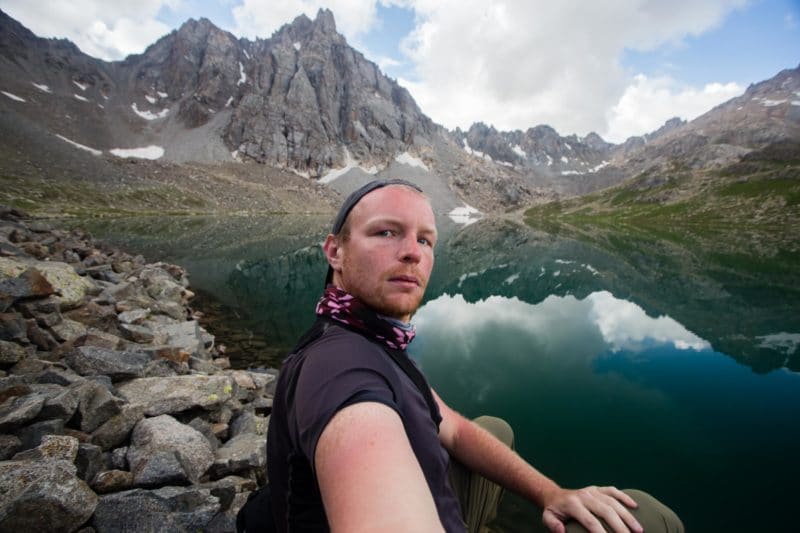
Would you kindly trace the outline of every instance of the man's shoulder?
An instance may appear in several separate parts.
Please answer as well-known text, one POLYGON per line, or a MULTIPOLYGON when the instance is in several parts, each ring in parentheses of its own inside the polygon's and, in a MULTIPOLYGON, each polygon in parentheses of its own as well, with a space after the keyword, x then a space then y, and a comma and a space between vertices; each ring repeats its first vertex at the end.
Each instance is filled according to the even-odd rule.
POLYGON ((381 347, 361 334, 339 325, 335 323, 331 323, 330 325, 320 337, 308 345, 303 351, 308 358, 319 353, 323 353, 330 357, 342 357, 348 354, 367 355, 379 354, 383 352, 381 347))

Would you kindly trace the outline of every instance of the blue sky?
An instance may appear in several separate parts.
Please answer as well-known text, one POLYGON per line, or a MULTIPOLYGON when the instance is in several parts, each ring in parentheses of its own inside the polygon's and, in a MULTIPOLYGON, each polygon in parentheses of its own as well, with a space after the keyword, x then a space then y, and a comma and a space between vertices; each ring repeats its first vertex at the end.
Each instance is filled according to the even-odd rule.
POLYGON ((800 64, 800 0, 609 0, 593 2, 578 0, 291 0, 145 0, 116 3, 93 0, 56 1, 0 0, 0 8, 41 36, 68 37, 88 54, 110 60, 138 52, 188 19, 203 17, 242 38, 266 37, 302 12, 313 18, 321 6, 333 10, 338 30, 358 49, 409 90, 423 111, 445 127, 465 129, 478 120, 507 131, 548 123, 563 134, 596 132, 615 142, 654 130, 674 115, 689 120, 743 91, 747 86, 800 64))

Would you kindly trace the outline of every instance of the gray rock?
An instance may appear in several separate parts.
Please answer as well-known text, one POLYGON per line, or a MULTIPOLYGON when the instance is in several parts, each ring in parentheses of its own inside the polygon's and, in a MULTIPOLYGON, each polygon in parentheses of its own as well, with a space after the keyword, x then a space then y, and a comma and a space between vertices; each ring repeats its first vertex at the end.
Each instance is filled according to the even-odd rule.
POLYGON ((213 362, 205 358, 198 357, 192 356, 189 360, 189 366, 191 370, 197 373, 210 374, 214 374, 219 370, 213 363, 213 362))
POLYGON ((81 480, 75 476, 75 466, 70 462, 62 460, 49 460, 45 461, 12 461, 0 462, 0 485, 3 489, 0 499, 0 531, 35 531, 70 532, 76 530, 92 516, 98 501, 96 494, 81 480))
POLYGON ((104 494, 131 489, 133 485, 134 478, 132 472, 118 469, 100 472, 95 476, 91 483, 92 489, 99 494, 104 494))
POLYGON ((177 282, 170 273, 156 266, 147 266, 140 272, 140 278, 145 284, 147 294, 156 301, 171 301, 183 303, 183 297, 184 289, 183 285, 177 282))
POLYGON ((47 384, 55 384, 64 386, 68 386, 78 382, 84 381, 84 378, 80 376, 70 369, 59 368, 52 366, 41 371, 36 379, 36 383, 47 384))
POLYGON ((34 268, 29 268, 14 278, 10 278, 0 279, 0 312, 4 312, 9 307, 17 300, 24 298, 45 297, 54 293, 54 288, 38 270, 34 268))
POLYGON ((250 433, 258 435, 266 435, 268 424, 268 417, 259 416, 249 410, 245 410, 233 419, 230 425, 230 433, 233 438, 246 433, 250 433))
POLYGON ((34 393, 25 396, 9 398, 0 407, 0 431, 5 432, 19 427, 35 418, 41 412, 46 400, 46 396, 34 393))
MULTIPOLYGON (((146 344, 152 343, 156 341, 156 334, 149 328, 143 325, 129 324, 119 324, 119 330, 123 337, 124 338, 135 343, 146 344)), ((165 342, 166 337, 164 336, 157 339, 161 342, 165 342)))
POLYGON ((119 470, 129 470, 127 459, 127 454, 128 446, 118 448, 114 449, 110 454, 110 461, 112 468, 119 470))
POLYGON ((118 315, 118 318, 121 323, 132 324, 137 324, 146 318, 150 314, 149 310, 145 309, 135 309, 129 311, 123 312, 118 315))
POLYGON ((18 343, 0 340, 0 365, 4 365, 16 363, 26 356, 27 353, 25 349, 21 347, 18 343))
POLYGON ((61 419, 53 419, 49 420, 45 420, 28 425, 22 428, 16 432, 16 436, 21 440, 22 445, 20 450, 26 450, 37 447, 41 444, 43 438, 48 435, 63 435, 64 431, 65 421, 61 419))
POLYGON ((88 279, 78 275, 73 267, 65 263, 54 261, 39 261, 31 259, 19 258, 12 260, 8 258, 0 257, 0 270, 9 273, 16 271, 16 275, 32 267, 39 271, 56 292, 56 298, 60 305, 62 310, 75 308, 84 302, 87 296, 97 291, 96 285, 88 279))
POLYGON ((169 415, 162 415, 140 421, 134 428, 127 457, 137 485, 147 486, 172 482, 197 482, 214 460, 214 454, 208 441, 196 430, 179 422, 169 415))
POLYGON ((116 350, 121 346, 122 340, 119 336, 94 328, 90 327, 85 335, 78 339, 77 344, 84 346, 91 346, 108 349, 116 350))
POLYGON ((136 296, 138 292, 138 288, 133 283, 123 282, 103 289, 99 296, 94 300, 98 303, 103 304, 113 304, 136 296))
POLYGON ((104 331, 114 331, 117 324, 117 313, 113 306, 105 305, 100 305, 94 301, 90 301, 85 305, 83 305, 78 308, 65 313, 65 317, 79 322, 90 328, 95 328, 104 331))
POLYGON ((121 401, 113 396, 106 387, 98 383, 87 380, 76 386, 80 396, 78 411, 80 415, 80 429, 85 432, 91 433, 110 418, 121 412, 121 401))
POLYGON ((222 511, 227 510, 233 502, 236 495, 243 493, 248 494, 259 486, 253 479, 231 475, 233 476, 227 476, 218 480, 200 484, 199 487, 209 489, 213 495, 219 499, 222 511))
POLYGON ((29 342, 27 336, 27 327, 25 319, 17 313, 0 313, 0 340, 20 342, 26 344, 29 342))
POLYGON ((133 429, 136 425, 144 416, 145 406, 134 404, 126 404, 121 409, 120 413, 112 417, 95 430, 91 437, 91 442, 99 446, 104 450, 108 450, 117 446, 125 442, 133 429))
POLYGON ((266 464, 266 440, 264 436, 252 434, 243 434, 230 439, 227 443, 216 451, 214 462, 209 471, 213 478, 218 478, 233 474, 245 474, 262 470, 266 464))
POLYGON ((142 376, 145 368, 151 359, 148 354, 141 352, 113 350, 88 346, 81 346, 68 353, 65 358, 65 362, 80 375, 87 376, 103 375, 109 377, 113 382, 142 376))
POLYGON ((178 533, 203 531, 211 520, 218 512, 220 507, 217 498, 210 494, 209 489, 173 487, 165 487, 155 490, 137 489, 101 496, 94 513, 92 523, 98 533, 118 532, 123 530, 127 533, 159 533, 167 531, 178 533))
POLYGON ((78 448, 75 464, 77 468, 77 476, 90 484, 95 476, 105 467, 103 457, 103 450, 98 446, 87 443, 81 443, 78 448))
POLYGON ((235 494, 229 505, 217 514, 209 523, 204 530, 204 533, 229 533, 236 530, 236 521, 238 513, 248 500, 249 492, 235 494))
POLYGON ((186 306, 176 301, 157 301, 152 307, 153 312, 160 313, 177 320, 185 320, 187 316, 186 306))
POLYGON ((188 425, 202 434, 208 441, 213 451, 215 451, 220 447, 220 442, 215 433, 212 424, 198 416, 190 421, 188 425))
POLYGON ((56 460, 65 461, 71 464, 75 461, 78 452, 79 442, 76 438, 64 435, 47 435, 42 437, 40 444, 35 448, 17 453, 14 457, 14 460, 56 460))
POLYGON ((0 435, 0 461, 4 461, 14 456, 21 448, 22 444, 19 438, 13 435, 0 435))
POLYGON ((41 418, 58 418, 65 422, 69 421, 74 414, 79 404, 81 398, 76 385, 71 385, 49 396, 46 401, 39 416, 41 418))
POLYGON ((203 331, 196 320, 166 324, 152 328, 156 337, 164 339, 163 344, 178 348, 197 356, 201 354, 202 348, 206 345, 201 331, 203 331))
POLYGON ((54 338, 47 330, 41 328, 37 323, 35 319, 28 319, 26 322, 26 333, 30 342, 35 345, 41 350, 49 352, 58 346, 58 342, 54 338))
POLYGON ((45 298, 39 298, 28 301, 17 301, 14 307, 22 312, 27 317, 33 317, 45 314, 52 315, 61 315, 61 307, 57 297, 53 295, 45 298))
POLYGON ((68 319, 63 319, 58 323, 53 325, 49 328, 58 342, 71 342, 87 334, 87 328, 83 323, 68 319))
POLYGON ((145 412, 149 417, 167 413, 176 413, 192 408, 212 409, 231 399, 234 389, 234 382, 229 376, 221 375, 204 376, 198 375, 186 376, 141 378, 122 383, 117 386, 120 395, 128 402, 147 406, 145 412))

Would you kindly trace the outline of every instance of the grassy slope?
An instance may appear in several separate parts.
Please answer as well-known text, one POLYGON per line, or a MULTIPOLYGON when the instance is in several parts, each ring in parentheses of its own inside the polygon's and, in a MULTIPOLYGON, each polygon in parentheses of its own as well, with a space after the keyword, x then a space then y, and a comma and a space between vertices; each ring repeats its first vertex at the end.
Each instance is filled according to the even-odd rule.
POLYGON ((726 249, 735 248, 765 247, 796 253, 800 250, 800 151, 782 150, 776 155, 773 151, 759 153, 721 170, 692 171, 676 168, 667 173, 641 175, 618 186, 581 197, 534 207, 525 212, 525 220, 530 225, 589 237, 599 229, 626 231, 681 242, 696 240, 712 244, 720 239, 726 240, 726 249))

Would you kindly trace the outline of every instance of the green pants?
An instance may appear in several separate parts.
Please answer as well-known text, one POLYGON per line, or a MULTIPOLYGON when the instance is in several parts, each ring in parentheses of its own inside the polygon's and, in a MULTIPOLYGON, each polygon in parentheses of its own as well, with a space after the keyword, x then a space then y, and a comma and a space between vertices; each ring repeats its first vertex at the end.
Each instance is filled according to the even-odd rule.
MULTIPOLYGON (((451 460, 450 478, 451 484, 461 505, 463 517, 469 533, 487 533, 492 531, 488 525, 496 516, 504 488, 471 471, 455 460, 451 460)), ((638 507, 630 511, 648 533, 684 533, 683 523, 672 510, 645 492, 633 489, 623 490, 637 502, 638 507)), ((503 420, 495 417, 481 416, 472 421, 488 431, 510 448, 514 448, 513 429, 503 420)), ((519 531, 548 531, 540 521, 536 523, 521 525, 519 531)), ((585 533, 586 529, 576 522, 569 522, 566 527, 567 533, 585 533)))

